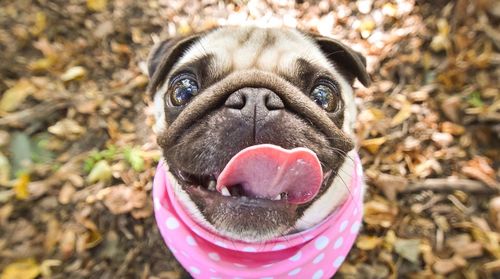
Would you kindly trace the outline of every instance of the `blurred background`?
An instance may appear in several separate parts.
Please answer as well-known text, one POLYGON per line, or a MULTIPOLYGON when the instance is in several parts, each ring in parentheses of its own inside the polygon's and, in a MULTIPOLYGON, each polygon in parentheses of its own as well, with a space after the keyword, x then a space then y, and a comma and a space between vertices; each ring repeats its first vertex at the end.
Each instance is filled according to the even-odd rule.
POLYGON ((0 3, 0 278, 179 278, 180 267, 163 244, 153 220, 150 193, 155 166, 161 155, 154 139, 150 103, 145 93, 148 80, 145 71, 145 59, 154 42, 170 36, 187 34, 221 25, 289 26, 313 31, 342 40, 366 56, 373 83, 368 89, 357 85, 356 95, 359 111, 357 134, 368 186, 363 231, 336 277, 342 278, 499 278, 500 274, 500 160, 500 96, 499 92, 500 62, 500 4, 492 0, 425 1, 407 0, 316 1, 252 0, 247 1, 187 0, 136 1, 132 0, 17 0, 0 3))

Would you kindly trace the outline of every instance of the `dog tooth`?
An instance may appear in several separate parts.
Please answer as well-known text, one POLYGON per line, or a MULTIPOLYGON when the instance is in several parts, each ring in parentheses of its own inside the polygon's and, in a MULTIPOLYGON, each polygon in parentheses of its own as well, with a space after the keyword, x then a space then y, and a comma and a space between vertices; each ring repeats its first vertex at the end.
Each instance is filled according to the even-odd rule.
POLYGON ((226 187, 223 187, 221 190, 222 195, 225 196, 231 196, 230 192, 229 191, 226 187))
POLYGON ((213 191, 217 190, 216 189, 216 181, 214 180, 210 180, 208 184, 208 190, 213 191))
POLYGON ((277 196, 272 199, 274 200, 281 200, 281 194, 278 194, 277 196))

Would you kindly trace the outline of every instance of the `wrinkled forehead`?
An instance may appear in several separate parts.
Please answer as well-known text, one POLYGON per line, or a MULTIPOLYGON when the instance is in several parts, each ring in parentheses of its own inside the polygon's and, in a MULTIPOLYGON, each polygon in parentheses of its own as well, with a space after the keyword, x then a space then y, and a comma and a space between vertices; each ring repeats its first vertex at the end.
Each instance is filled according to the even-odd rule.
POLYGON ((215 30, 202 37, 189 48, 175 66, 172 72, 188 64, 206 57, 210 57, 209 70, 214 74, 220 74, 249 69, 254 69, 276 73, 285 76, 294 76, 305 63, 320 70, 333 74, 335 70, 312 40, 298 31, 291 29, 264 29, 253 27, 239 28, 228 27, 215 30))

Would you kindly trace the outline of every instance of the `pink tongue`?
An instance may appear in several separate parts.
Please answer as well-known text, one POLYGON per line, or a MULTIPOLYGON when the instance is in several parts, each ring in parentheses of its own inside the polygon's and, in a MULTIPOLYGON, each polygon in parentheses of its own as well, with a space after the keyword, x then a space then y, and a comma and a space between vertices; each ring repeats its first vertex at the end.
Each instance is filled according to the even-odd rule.
POLYGON ((233 157, 219 175, 216 188, 220 192, 225 185, 229 190, 231 186, 241 185, 245 196, 269 199, 273 199, 282 193, 286 193, 288 202, 297 204, 306 203, 316 196, 322 183, 323 175, 320 163, 315 153, 307 148, 297 148, 290 150, 284 149, 278 146, 269 144, 262 144, 249 147, 241 151, 233 157))

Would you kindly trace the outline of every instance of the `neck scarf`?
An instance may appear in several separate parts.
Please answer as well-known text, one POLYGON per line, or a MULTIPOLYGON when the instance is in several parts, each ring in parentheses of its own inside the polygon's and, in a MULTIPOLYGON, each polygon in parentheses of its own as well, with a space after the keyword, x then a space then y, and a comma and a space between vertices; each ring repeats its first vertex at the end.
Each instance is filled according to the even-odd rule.
POLYGON ((172 253, 185 269, 195 278, 316 278, 331 278, 339 268, 353 245, 361 225, 362 213, 362 167, 357 155, 354 161, 353 175, 349 189, 350 193, 345 202, 333 213, 319 224, 307 230, 277 238, 263 243, 249 243, 228 239, 218 235, 206 229, 193 220, 178 201, 168 177, 165 163, 160 161, 154 178, 153 193, 154 208, 157 225, 166 244, 172 253))

